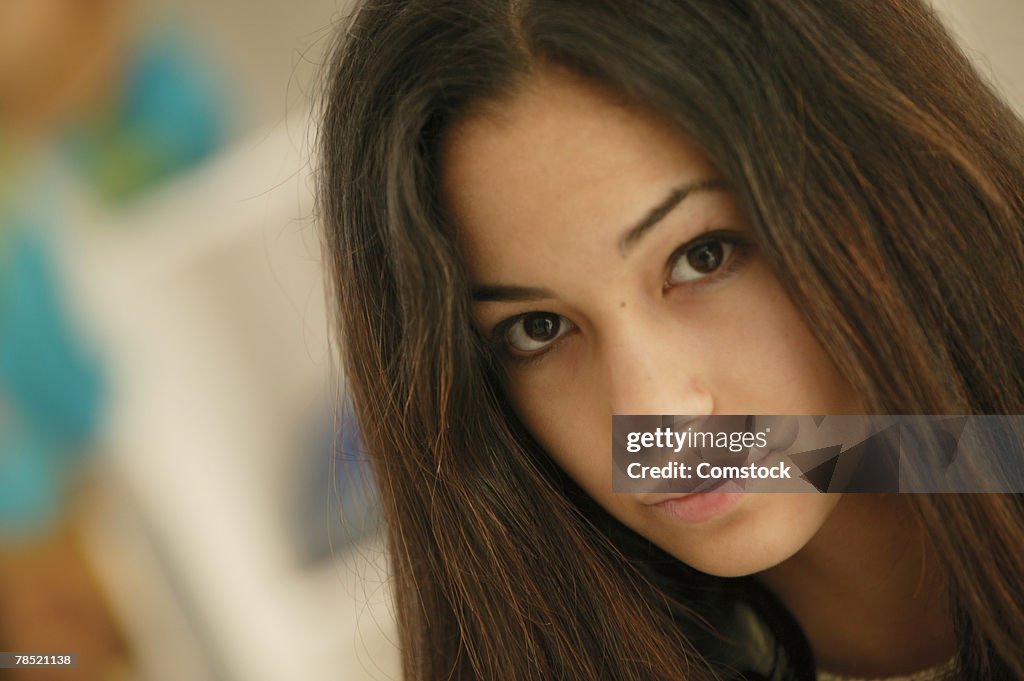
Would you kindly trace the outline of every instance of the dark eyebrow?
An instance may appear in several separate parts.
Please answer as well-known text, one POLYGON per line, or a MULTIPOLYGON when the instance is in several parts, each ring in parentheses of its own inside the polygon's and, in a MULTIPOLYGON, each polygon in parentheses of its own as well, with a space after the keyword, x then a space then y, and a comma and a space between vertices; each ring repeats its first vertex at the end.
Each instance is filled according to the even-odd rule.
POLYGON ((707 178, 686 184, 673 190, 662 202, 652 208, 644 218, 627 232, 620 240, 619 245, 620 253, 625 257, 631 248, 679 204, 689 196, 698 192, 721 191, 726 189, 726 182, 719 178, 707 178))
POLYGON ((555 297, 549 289, 515 286, 493 285, 477 285, 472 287, 472 299, 477 302, 496 301, 515 301, 534 300, 555 297))

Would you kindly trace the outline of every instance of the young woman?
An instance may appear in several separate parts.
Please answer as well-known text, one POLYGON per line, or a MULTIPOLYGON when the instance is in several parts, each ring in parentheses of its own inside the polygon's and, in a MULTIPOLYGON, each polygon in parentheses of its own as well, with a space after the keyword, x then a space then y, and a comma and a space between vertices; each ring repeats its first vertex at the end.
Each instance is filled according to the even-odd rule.
POLYGON ((364 3, 343 37, 328 76, 322 128, 320 195, 346 374, 385 510, 404 673, 408 679, 603 679, 1024 678, 1024 509, 1015 495, 736 494, 722 490, 687 497, 610 492, 612 414, 1020 414, 1024 408, 1024 126, 976 75, 924 2, 783 0, 410 0, 364 3))

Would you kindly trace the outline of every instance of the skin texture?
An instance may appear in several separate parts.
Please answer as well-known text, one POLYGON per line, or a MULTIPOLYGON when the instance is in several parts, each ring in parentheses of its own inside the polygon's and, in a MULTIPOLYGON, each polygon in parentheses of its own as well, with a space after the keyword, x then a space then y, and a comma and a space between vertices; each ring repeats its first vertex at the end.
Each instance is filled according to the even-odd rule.
POLYGON ((705 232, 727 232, 739 241, 750 238, 743 216, 723 186, 693 191, 641 236, 624 247, 622 238, 679 187, 716 181, 717 173, 697 147, 649 117, 622 105, 570 76, 552 71, 532 77, 511 101, 482 108, 456 126, 446 143, 442 166, 443 191, 474 285, 537 288, 526 300, 485 300, 474 305, 475 324, 486 337, 506 319, 537 310, 562 315, 564 333, 542 349, 519 327, 494 339, 502 351, 510 351, 508 394, 521 420, 563 469, 618 519, 694 568, 725 577, 762 571, 792 556, 814 536, 839 500, 838 494, 745 494, 726 511, 705 522, 683 522, 654 505, 669 495, 611 494, 610 421, 612 414, 759 414, 860 413, 857 402, 754 249, 737 245, 719 267, 701 278, 678 249, 705 232), (505 339, 538 352, 524 353, 506 345, 505 339))
POLYGON ((507 394, 523 423, 563 469, 616 518, 687 564, 719 577, 756 574, 787 606, 803 627, 822 669, 873 676, 907 673, 949 660, 955 644, 939 571, 901 496, 743 493, 708 520, 683 521, 655 504, 671 495, 611 493, 610 421, 613 414, 857 414, 864 409, 807 328, 770 269, 753 248, 741 245, 750 236, 743 216, 700 149, 653 118, 621 104, 599 90, 565 73, 551 70, 532 75, 510 100, 480 107, 454 127, 442 149, 442 193, 474 286, 494 294, 496 287, 526 288, 510 299, 476 301, 473 322, 508 358, 507 394), (738 244, 704 277, 689 265, 687 245, 704 232, 722 235, 738 244), (702 185, 628 245, 622 239, 680 186, 702 185), (533 312, 551 312, 553 342, 537 342, 516 319, 533 312))

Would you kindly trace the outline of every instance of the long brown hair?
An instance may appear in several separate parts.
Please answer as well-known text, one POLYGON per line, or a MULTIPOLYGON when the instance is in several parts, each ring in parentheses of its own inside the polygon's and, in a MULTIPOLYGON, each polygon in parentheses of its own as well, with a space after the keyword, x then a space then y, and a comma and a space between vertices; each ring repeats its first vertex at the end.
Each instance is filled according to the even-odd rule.
MULTIPOLYGON (((831 2, 808 0, 384 0, 365 2, 344 31, 326 77, 320 146, 319 194, 342 356, 364 443, 373 463, 385 515, 405 677, 411 679, 705 679, 732 673, 771 678, 813 678, 813 659, 793 619, 751 579, 715 579, 677 564, 609 518, 566 479, 516 420, 501 392, 501 368, 471 329, 467 279, 437 197, 437 143, 451 123, 479 101, 507 99, 538 64, 558 64, 656 114, 702 145, 745 211, 760 249, 827 353, 874 414, 1024 414, 1024 125, 978 76, 922 0, 831 2), (775 636, 766 667, 747 661, 727 643, 744 634, 720 615, 746 602, 775 636)), ((1024 679, 1024 512, 1013 495, 922 495, 912 500, 934 547, 945 559, 964 678, 1024 679)))

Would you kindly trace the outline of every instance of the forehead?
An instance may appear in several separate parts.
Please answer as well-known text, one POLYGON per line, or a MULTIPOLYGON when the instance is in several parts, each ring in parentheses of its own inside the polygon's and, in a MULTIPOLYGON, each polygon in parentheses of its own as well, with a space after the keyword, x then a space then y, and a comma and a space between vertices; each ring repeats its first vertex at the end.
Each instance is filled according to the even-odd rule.
POLYGON ((696 146, 655 117, 625 105, 601 89, 565 72, 548 71, 529 77, 512 97, 480 107, 454 125, 441 148, 441 199, 455 223, 460 245, 467 256, 473 277, 501 278, 505 264, 523 255, 542 266, 545 252, 579 247, 583 241, 614 247, 619 234, 679 185, 714 174, 706 158, 696 146))

